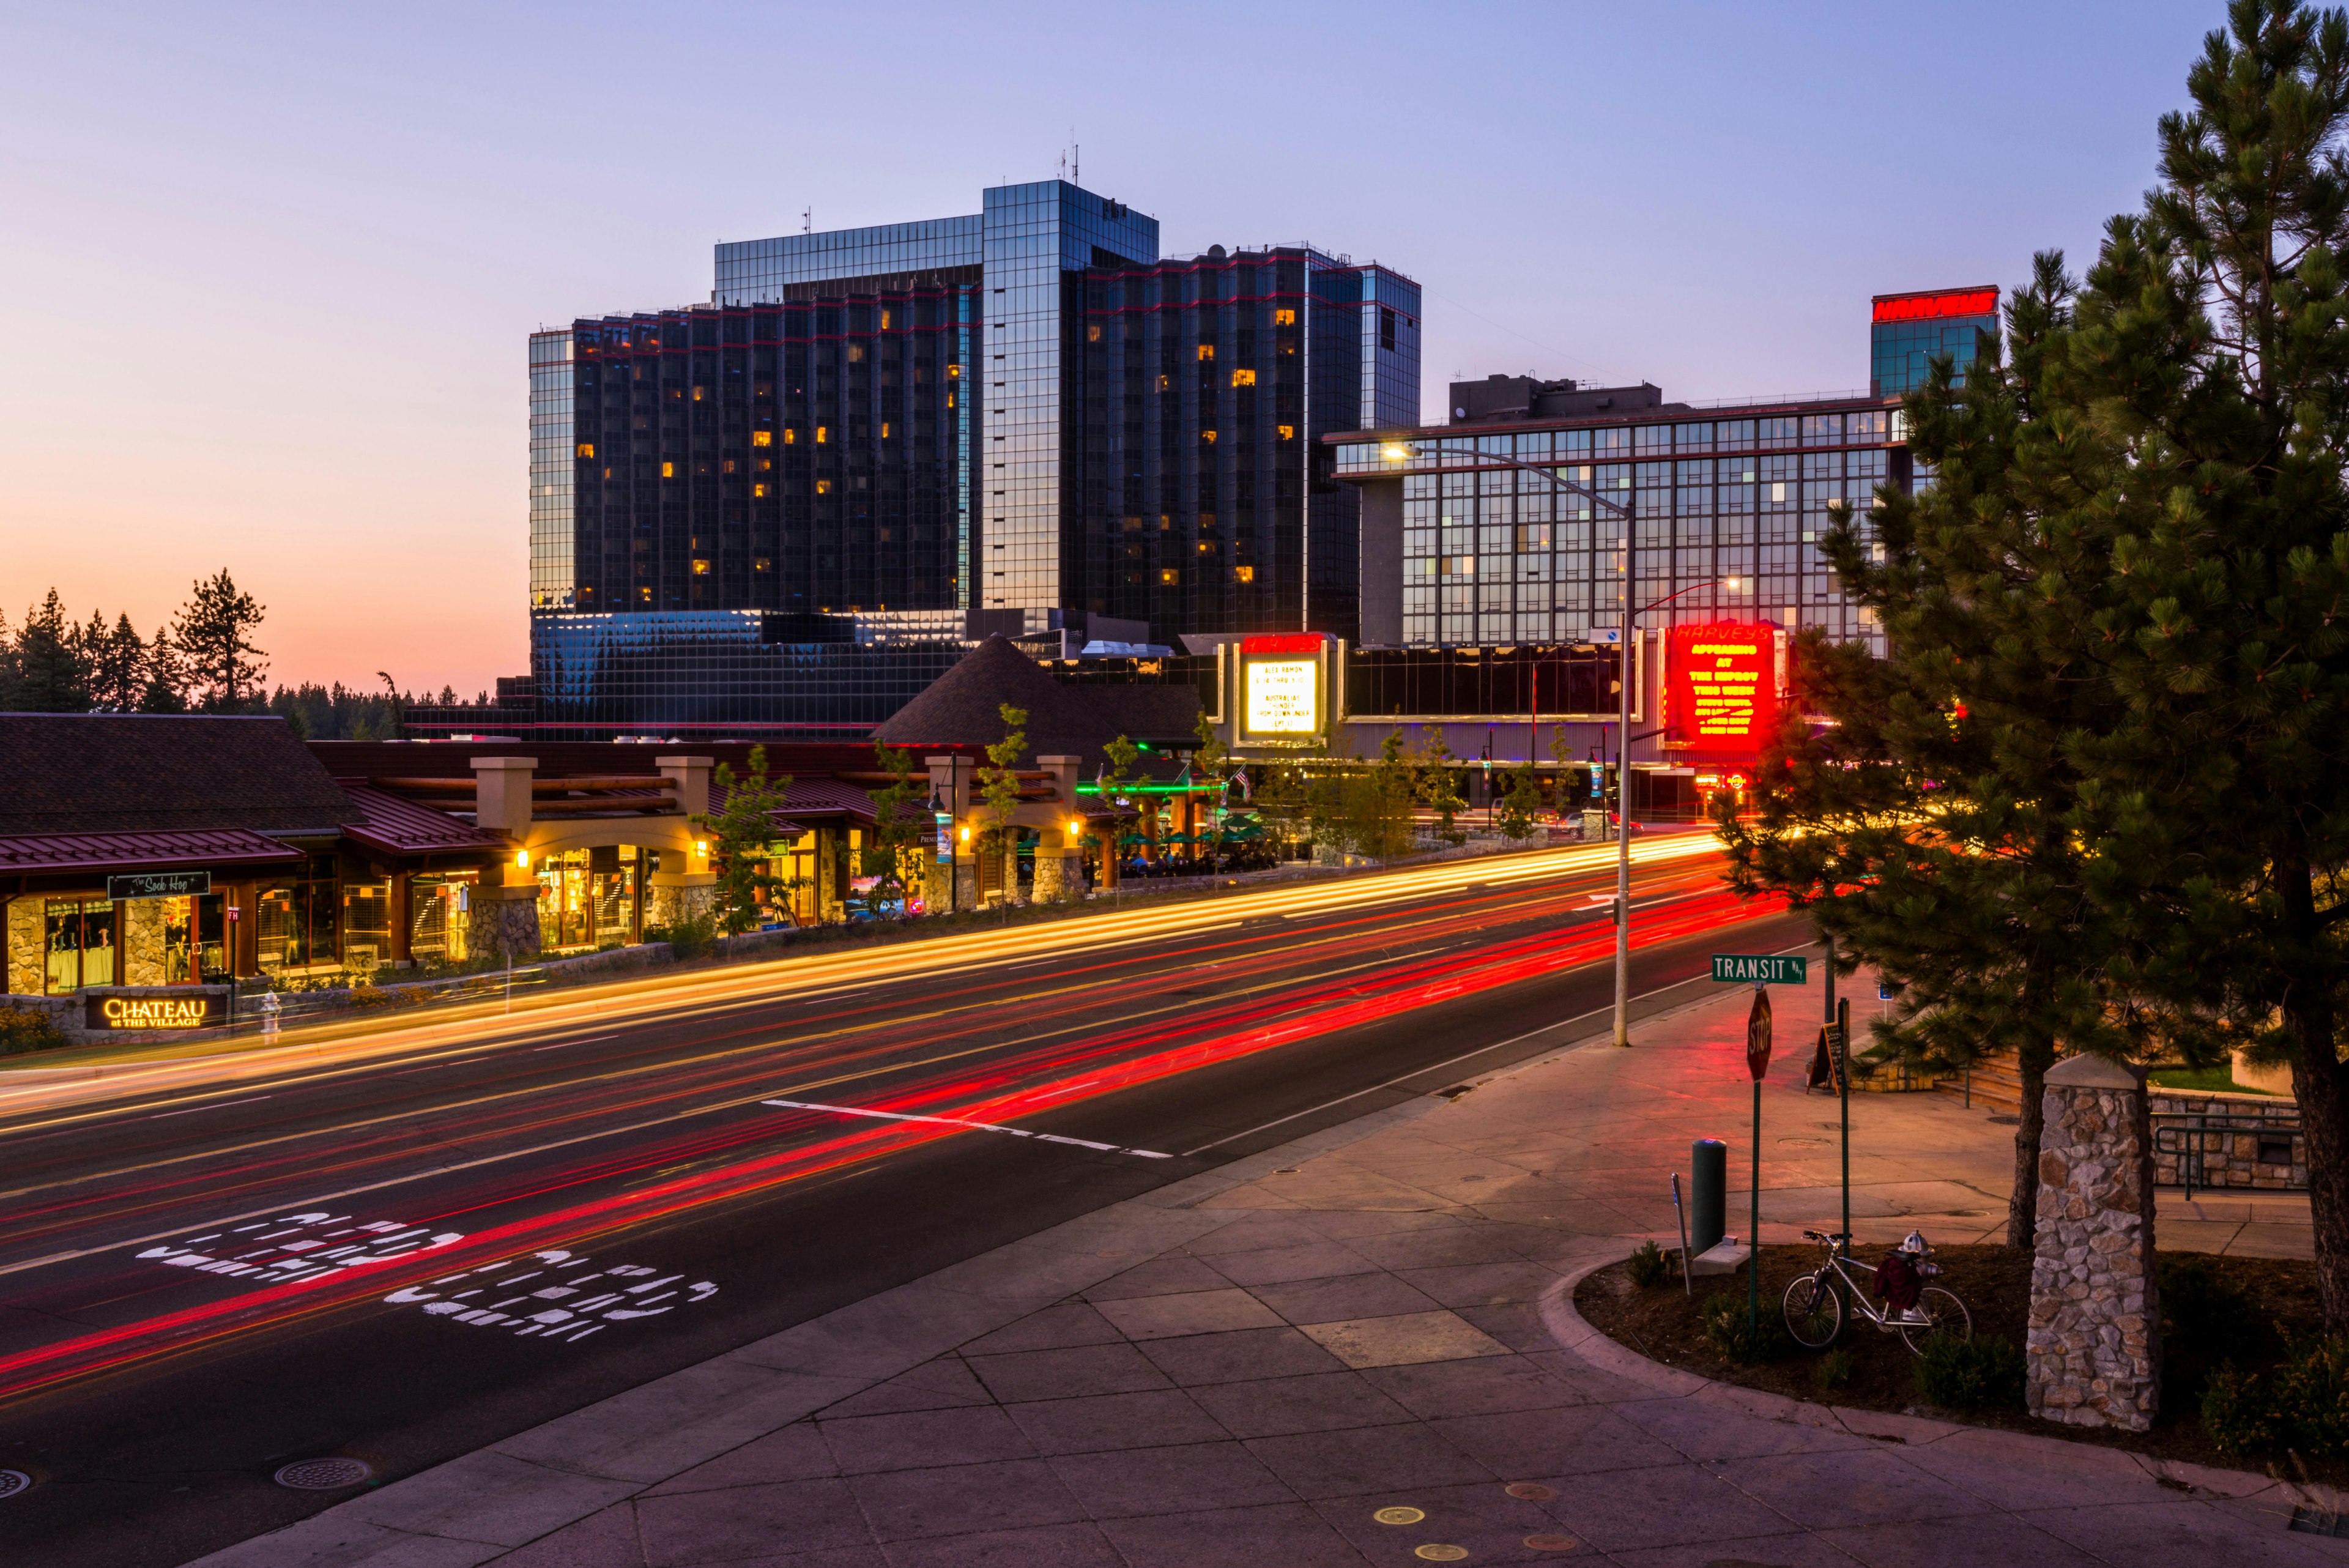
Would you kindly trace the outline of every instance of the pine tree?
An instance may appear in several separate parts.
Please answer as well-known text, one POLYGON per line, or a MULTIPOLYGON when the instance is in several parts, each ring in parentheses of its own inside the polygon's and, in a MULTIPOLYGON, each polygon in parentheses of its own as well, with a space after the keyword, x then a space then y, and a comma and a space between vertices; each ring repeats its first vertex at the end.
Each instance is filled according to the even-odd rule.
POLYGON ((171 642, 168 628, 160 628, 148 648, 145 659, 145 679, 138 704, 139 711, 149 713, 174 713, 185 711, 187 705, 184 694, 187 680, 183 664, 171 642))
POLYGON ((191 597, 171 628, 171 640, 182 659, 195 701, 205 711, 238 713, 264 694, 259 689, 268 668, 263 651, 249 639, 265 616, 265 607, 237 587, 224 567, 211 580, 193 583, 191 597))
POLYGON ((2073 290, 2058 255, 2045 254, 2008 309, 2010 359, 1985 339, 1961 384, 1943 359, 1905 405, 1911 451, 1927 479, 1913 496, 1887 486, 1867 516, 1839 507, 1823 549, 1849 596, 1876 613, 1887 634, 1887 659, 1806 632, 1792 659, 1802 710, 1831 721, 1816 731, 1790 712, 1761 762, 1746 816, 1725 796, 1714 807, 1740 889, 1777 892, 1811 909, 1845 973, 1864 961, 1899 986, 1900 1002, 1877 1027, 1876 1053, 1950 1070, 1990 1051, 2013 1050, 2023 1085, 2008 1229, 2011 1247, 2034 1242, 2043 1075, 2063 1049, 2126 1053, 2147 1044, 2145 1023, 2122 1004, 2103 962, 2114 936, 2085 892, 2090 870, 2071 826, 2082 783, 2069 742, 2112 723, 2112 699, 2082 613, 2104 575, 2111 540, 2092 497, 2109 478, 2114 454, 2090 428, 2046 407, 2068 337, 2073 290))
POLYGON ((16 701, 20 711, 40 712, 87 712, 91 705, 88 670, 82 649, 79 630, 68 618, 54 587, 40 606, 28 611, 15 647, 17 685, 16 701))
POLYGON ((93 701, 98 708, 114 712, 129 712, 137 710, 149 680, 149 651, 147 643, 135 630, 126 613, 120 614, 112 628, 104 628, 101 618, 95 611, 84 641, 93 701))
POLYGON ((2091 893, 2123 937, 2115 969, 2135 995, 2167 1008, 2166 1029, 2205 1049, 2240 1044, 2289 1061, 2308 1147, 2319 1295, 2328 1333, 2349 1334, 2349 1075, 2340 1058, 2349 986, 2349 306, 2341 257, 2349 242, 2349 17, 2275 0, 2236 0, 2188 76, 2190 107, 2160 121, 2160 182, 2140 214, 2115 220, 2077 307, 2064 399, 2075 421, 2093 421, 2125 454, 2093 500, 2114 533, 2109 573, 2094 601, 2094 630, 2109 663, 2117 720, 2075 747, 2085 775, 2077 828, 2093 850, 2091 893))

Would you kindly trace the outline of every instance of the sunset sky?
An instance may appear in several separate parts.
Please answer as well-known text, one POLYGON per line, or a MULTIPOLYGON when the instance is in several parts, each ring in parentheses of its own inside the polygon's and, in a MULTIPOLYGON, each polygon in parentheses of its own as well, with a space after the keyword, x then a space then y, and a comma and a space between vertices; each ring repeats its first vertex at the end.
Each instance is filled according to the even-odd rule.
POLYGON ((2084 264, 2105 220, 2151 183, 2156 117, 2173 106, 2216 3, 1917 7, 1797 5, 119 5, 15 6, 0 28, 0 290, 12 307, 0 393, 0 607, 9 628, 53 584, 77 617, 127 610, 144 632, 222 566, 265 603, 273 678, 475 691, 526 668, 525 335, 543 323, 707 299, 714 241, 845 226, 976 212, 983 185, 1050 176, 1074 130, 1086 187, 1158 216, 1166 252, 1298 239, 1391 264, 1424 286, 1430 420, 1452 375, 1514 371, 1657 384, 1688 400, 1864 387, 1870 293, 2022 279, 2033 249, 2060 245, 2084 264))

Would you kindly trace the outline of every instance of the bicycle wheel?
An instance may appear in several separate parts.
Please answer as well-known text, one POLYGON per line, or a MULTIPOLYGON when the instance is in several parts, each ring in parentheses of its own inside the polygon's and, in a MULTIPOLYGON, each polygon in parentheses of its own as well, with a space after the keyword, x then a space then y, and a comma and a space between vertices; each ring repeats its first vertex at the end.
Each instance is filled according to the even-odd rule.
POLYGON ((1929 1287, 1921 1292, 1917 1308, 1929 1319, 1925 1323, 1901 1324, 1900 1334, 1912 1353, 1922 1355, 1928 1344, 1937 1339, 1971 1340, 1971 1313, 1961 1298, 1941 1287, 1929 1287))
POLYGON ((1842 1294, 1830 1277, 1817 1273, 1801 1276, 1790 1283, 1783 1298, 1783 1314, 1790 1335, 1803 1347, 1815 1351, 1826 1349, 1839 1337, 1845 1324, 1846 1311, 1842 1294))

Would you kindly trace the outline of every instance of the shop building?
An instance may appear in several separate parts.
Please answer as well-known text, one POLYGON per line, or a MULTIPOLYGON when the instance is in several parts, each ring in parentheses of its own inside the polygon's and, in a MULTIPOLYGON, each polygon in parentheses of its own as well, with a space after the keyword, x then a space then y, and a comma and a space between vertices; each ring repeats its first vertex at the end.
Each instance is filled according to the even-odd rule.
MULTIPOLYGON (((750 745, 736 742, 689 753, 665 744, 533 746, 512 741, 304 744, 275 717, 0 714, 0 971, 9 996, 57 999, 127 988, 226 986, 264 976, 274 984, 336 984, 378 971, 457 968, 504 953, 564 954, 638 943, 667 922, 707 909, 714 879, 703 817, 726 806, 717 766, 748 769, 750 745)), ((845 919, 852 862, 874 820, 869 786, 881 779, 869 745, 776 747, 772 770, 794 779, 776 822, 772 856, 804 871, 776 923, 845 919)))

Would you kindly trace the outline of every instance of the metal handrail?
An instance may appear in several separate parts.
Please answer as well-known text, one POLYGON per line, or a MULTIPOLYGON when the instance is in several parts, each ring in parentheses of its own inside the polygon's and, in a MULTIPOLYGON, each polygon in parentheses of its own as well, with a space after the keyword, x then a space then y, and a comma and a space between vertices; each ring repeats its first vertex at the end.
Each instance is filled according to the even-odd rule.
MULTIPOLYGON (((2303 1125, 2300 1116, 2271 1117, 2238 1113, 2189 1112, 2163 1112, 2151 1114, 2155 1153, 2171 1153, 2178 1158, 2179 1182, 2185 1197, 2191 1199, 2196 1188, 2196 1176, 2201 1168, 2202 1155, 2198 1140, 2189 1136, 2183 1145, 2166 1141, 2166 1134, 2193 1135, 2209 1132, 2263 1134, 2290 1138, 2303 1137, 2303 1125)), ((2205 1191, 2214 1189, 2207 1180, 2201 1184, 2205 1191)), ((2267 1190, 2299 1190, 2292 1187, 2267 1190)))

